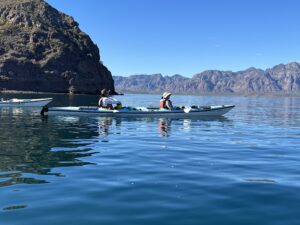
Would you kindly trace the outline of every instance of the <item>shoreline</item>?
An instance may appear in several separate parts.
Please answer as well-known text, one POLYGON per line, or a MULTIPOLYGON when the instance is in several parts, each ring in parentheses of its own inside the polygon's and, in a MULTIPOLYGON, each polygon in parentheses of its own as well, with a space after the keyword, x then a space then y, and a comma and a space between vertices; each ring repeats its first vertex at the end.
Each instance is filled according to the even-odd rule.
MULTIPOLYGON (((67 92, 64 93, 60 92, 41 92, 29 91, 25 91, 9 90, 2 90, 1 92, 0 90, 0 95, 3 94, 35 94, 39 95, 39 94, 43 95, 47 94, 60 95, 67 95, 71 96, 78 95, 90 95, 97 96, 100 94, 83 93, 73 93, 71 94, 67 92)), ((122 94, 114 94, 117 95, 124 95, 122 94)))
MULTIPOLYGON (((231 96, 250 97, 300 97, 300 93, 288 94, 290 93, 201 93, 197 94, 193 93, 173 93, 172 95, 192 96, 226 96, 230 97, 231 96)), ((157 95, 162 95, 163 92, 150 92, 152 93, 146 92, 129 92, 123 91, 124 95, 133 94, 138 94, 157 95)))
MULTIPOLYGON (((172 95, 179 95, 200 96, 230 96, 251 97, 300 97, 300 93, 295 93, 291 94, 287 93, 244 93, 246 94, 240 93, 201 93, 197 94, 193 93, 175 93, 172 95)), ((48 94, 59 95, 67 95, 71 96, 80 95, 91 95, 96 96, 99 94, 79 93, 75 93, 71 94, 69 93, 49 92, 41 92, 27 91, 7 90, 2 90, 1 92, 0 90, 0 95, 3 94, 29 94, 44 95, 48 94)), ((119 92, 121 93, 116 95, 119 96, 131 94, 139 94, 156 95, 160 95, 163 93, 157 92, 150 92, 152 93, 146 92, 129 92, 123 91, 125 92, 119 92)))

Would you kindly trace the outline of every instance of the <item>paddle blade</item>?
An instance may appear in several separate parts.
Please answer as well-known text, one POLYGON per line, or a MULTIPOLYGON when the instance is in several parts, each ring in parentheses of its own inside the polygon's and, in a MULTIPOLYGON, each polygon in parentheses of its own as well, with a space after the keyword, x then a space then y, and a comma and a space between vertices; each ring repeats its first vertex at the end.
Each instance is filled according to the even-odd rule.
POLYGON ((192 108, 190 107, 186 107, 185 109, 184 107, 184 112, 187 113, 189 113, 190 112, 192 108))

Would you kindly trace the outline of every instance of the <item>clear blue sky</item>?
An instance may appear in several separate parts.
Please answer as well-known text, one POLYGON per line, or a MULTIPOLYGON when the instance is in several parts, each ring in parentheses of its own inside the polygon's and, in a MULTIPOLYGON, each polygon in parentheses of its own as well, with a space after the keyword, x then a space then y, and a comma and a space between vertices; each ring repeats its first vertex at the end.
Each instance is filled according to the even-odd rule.
POLYGON ((166 75, 179 74, 189 76, 208 69, 234 70, 232 71, 242 70, 252 66, 264 69, 280 63, 287 63, 293 61, 300 61, 300 1, 296 0, 181 0, 78 0, 74 1, 66 0, 46 0, 52 5, 62 11, 74 17, 83 31, 89 34, 95 43, 99 46, 101 53, 101 59, 114 75, 148 74, 159 73, 166 75))

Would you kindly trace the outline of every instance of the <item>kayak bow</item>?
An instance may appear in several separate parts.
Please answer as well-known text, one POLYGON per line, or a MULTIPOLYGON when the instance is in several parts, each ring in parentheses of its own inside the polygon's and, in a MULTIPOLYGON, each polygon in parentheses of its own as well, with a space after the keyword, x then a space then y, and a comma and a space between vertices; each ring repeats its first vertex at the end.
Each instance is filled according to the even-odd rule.
POLYGON ((51 102, 52 100, 52 98, 36 99, 19 99, 13 98, 15 99, 7 99, 9 100, 0 99, 0 107, 41 107, 45 106, 51 102))

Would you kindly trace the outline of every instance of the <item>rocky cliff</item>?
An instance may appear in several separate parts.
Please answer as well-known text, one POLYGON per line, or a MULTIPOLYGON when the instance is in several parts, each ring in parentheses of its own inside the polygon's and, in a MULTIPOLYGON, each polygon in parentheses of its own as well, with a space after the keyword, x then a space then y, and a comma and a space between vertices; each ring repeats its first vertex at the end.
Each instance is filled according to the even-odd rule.
POLYGON ((99 49, 92 41, 89 36, 80 30, 78 24, 72 17, 62 13, 52 7, 43 0, 0 0, 0 89, 23 91, 34 91, 70 93, 96 93, 97 89, 105 88, 114 90, 114 82, 110 72, 100 61, 99 49))
POLYGON ((281 64, 269 69, 265 70, 250 68, 244 71, 237 72, 212 70, 206 71, 195 75, 191 78, 187 78, 179 75, 169 76, 162 76, 161 74, 149 75, 135 75, 127 77, 115 76, 114 77, 116 88, 119 91, 151 93, 161 93, 166 90, 176 93, 187 94, 291 94, 300 95, 300 64, 295 62, 286 65, 281 64))

